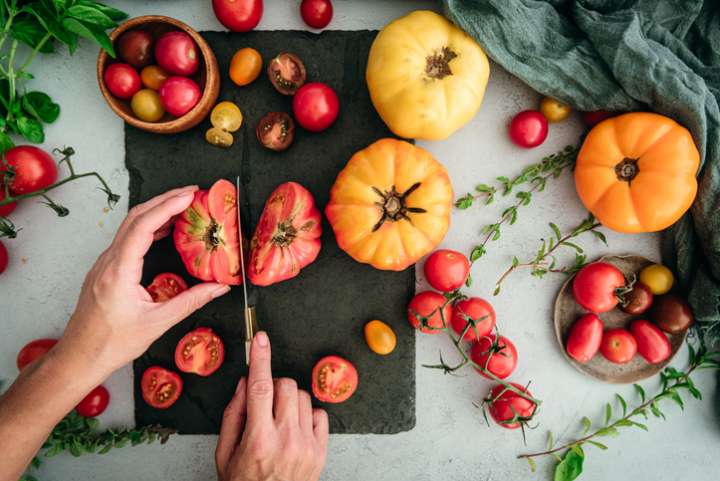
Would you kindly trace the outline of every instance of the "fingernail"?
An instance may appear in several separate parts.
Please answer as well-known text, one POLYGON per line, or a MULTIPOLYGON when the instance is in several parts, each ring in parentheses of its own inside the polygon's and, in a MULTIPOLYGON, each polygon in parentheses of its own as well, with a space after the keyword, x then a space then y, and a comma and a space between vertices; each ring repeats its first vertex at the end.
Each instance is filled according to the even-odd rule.
POLYGON ((257 345, 260 347, 267 347, 269 344, 269 340, 267 334, 263 331, 261 331, 256 334, 257 345))
POLYGON ((245 378, 243 377, 241 377, 236 388, 236 393, 241 391, 244 388, 245 384, 245 378))
POLYGON ((232 288, 228 285, 221 285, 211 293, 213 299, 219 297, 228 293, 231 289, 232 288))
POLYGON ((176 195, 177 198, 186 199, 188 199, 195 196, 193 195, 195 195, 193 191, 185 191, 187 192, 183 192, 176 195))

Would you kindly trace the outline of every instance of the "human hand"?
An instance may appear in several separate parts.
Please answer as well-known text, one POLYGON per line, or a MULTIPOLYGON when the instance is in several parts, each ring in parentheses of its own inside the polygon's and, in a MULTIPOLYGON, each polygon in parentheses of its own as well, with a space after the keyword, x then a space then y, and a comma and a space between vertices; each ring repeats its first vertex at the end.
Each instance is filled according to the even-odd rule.
POLYGON ((166 302, 154 303, 145 288, 140 285, 144 256, 154 241, 168 234, 174 217, 186 209, 192 202, 197 186, 188 186, 167 192, 131 209, 127 217, 120 226, 110 247, 102 253, 87 275, 81 291, 77 306, 56 348, 58 352, 73 356, 85 356, 84 363, 92 372, 84 373, 99 383, 113 371, 138 357, 158 338, 171 327, 213 299, 228 292, 231 287, 215 283, 204 283, 196 285, 166 302))
POLYGON ((296 381, 286 378, 272 379, 271 366, 271 352, 268 337, 264 332, 259 332, 254 338, 251 349, 251 360, 248 379, 242 378, 238 384, 235 394, 225 410, 215 457, 219 481, 317 481, 325 463, 328 439, 328 419, 325 410, 312 408, 310 395, 305 390, 298 390, 296 381))

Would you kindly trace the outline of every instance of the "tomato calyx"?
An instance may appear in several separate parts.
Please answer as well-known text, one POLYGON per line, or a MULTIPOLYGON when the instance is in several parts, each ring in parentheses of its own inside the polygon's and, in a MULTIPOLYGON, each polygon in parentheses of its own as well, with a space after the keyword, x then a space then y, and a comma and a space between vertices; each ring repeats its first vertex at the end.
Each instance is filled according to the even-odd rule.
POLYGON ((404 192, 398 192, 394 184, 390 190, 384 192, 373 185, 372 189, 382 200, 374 203, 383 210, 380 220, 373 226, 372 232, 378 231, 385 221, 395 222, 403 219, 412 222, 407 213, 427 213, 425 209, 417 207, 410 207, 406 205, 407 197, 421 186, 421 182, 417 182, 404 192))
POLYGON ((426 64, 425 73, 429 79, 440 80, 445 77, 453 74, 449 64, 452 60, 458 56, 457 53, 452 50, 449 47, 445 46, 443 48, 426 57, 426 64))
POLYGON ((638 165, 638 159, 625 158, 617 164, 614 169, 618 180, 628 182, 629 185, 633 179, 638 175, 640 171, 638 165))
POLYGON ((279 54, 270 61, 268 65, 267 72, 272 84, 278 92, 284 95, 292 95, 305 83, 306 77, 306 70, 304 64, 295 54, 284 52, 279 54))

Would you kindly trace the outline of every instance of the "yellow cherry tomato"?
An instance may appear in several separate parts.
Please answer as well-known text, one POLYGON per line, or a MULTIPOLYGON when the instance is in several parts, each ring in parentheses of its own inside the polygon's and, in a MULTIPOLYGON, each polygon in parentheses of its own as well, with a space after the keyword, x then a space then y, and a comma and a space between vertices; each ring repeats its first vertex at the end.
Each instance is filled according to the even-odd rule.
POLYGON ((165 113, 161 103, 160 97, 156 91, 149 89, 142 89, 133 95, 130 105, 133 112, 138 119, 148 122, 156 122, 162 118, 165 113))
POLYGON ((648 287, 653 295, 661 295, 667 293, 672 288, 674 281, 674 276, 670 269, 663 265, 659 264, 653 264, 646 267, 640 272, 640 282, 648 287))
POLYGON ((162 85, 169 76, 170 75, 157 65, 150 65, 143 68, 140 75, 142 83, 145 87, 155 90, 159 90, 162 85))
POLYGON ((232 146, 234 139, 232 134, 220 128, 212 127, 206 133, 205 137, 207 142, 213 145, 226 148, 232 146))
POLYGON ((381 355, 386 355, 390 353, 395 349, 397 341, 396 335, 390 326, 379 320, 372 320, 365 325, 364 330, 365 339, 370 349, 374 352, 381 355))
POLYGON ((568 105, 549 97, 545 97, 541 100, 540 107, 540 111, 547 120, 549 122, 559 122, 566 119, 571 114, 571 109, 568 105))
POLYGON ((233 56, 230 63, 229 75, 232 81, 239 86, 244 86, 253 82, 259 76, 263 62, 261 54, 256 50, 252 48, 244 48, 237 51, 233 56))
POLYGON ((224 101, 217 104, 212 110, 210 118, 211 124, 215 127, 230 132, 234 132, 238 130, 242 124, 243 118, 242 112, 236 104, 228 101, 224 101))

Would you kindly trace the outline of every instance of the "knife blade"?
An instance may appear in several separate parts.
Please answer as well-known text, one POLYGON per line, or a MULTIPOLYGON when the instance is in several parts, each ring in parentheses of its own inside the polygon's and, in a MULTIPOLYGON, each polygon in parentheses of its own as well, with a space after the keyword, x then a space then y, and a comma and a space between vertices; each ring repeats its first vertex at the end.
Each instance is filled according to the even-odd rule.
POLYGON ((254 335, 257 330, 257 323, 254 306, 250 306, 248 300, 247 279, 245 267, 245 262, 243 242, 244 237, 241 220, 241 206, 240 177, 236 176, 236 198, 237 220, 238 234, 240 254, 240 264, 242 280, 243 296, 243 315, 245 327, 245 359, 248 366, 250 365, 250 351, 252 342, 254 335))

